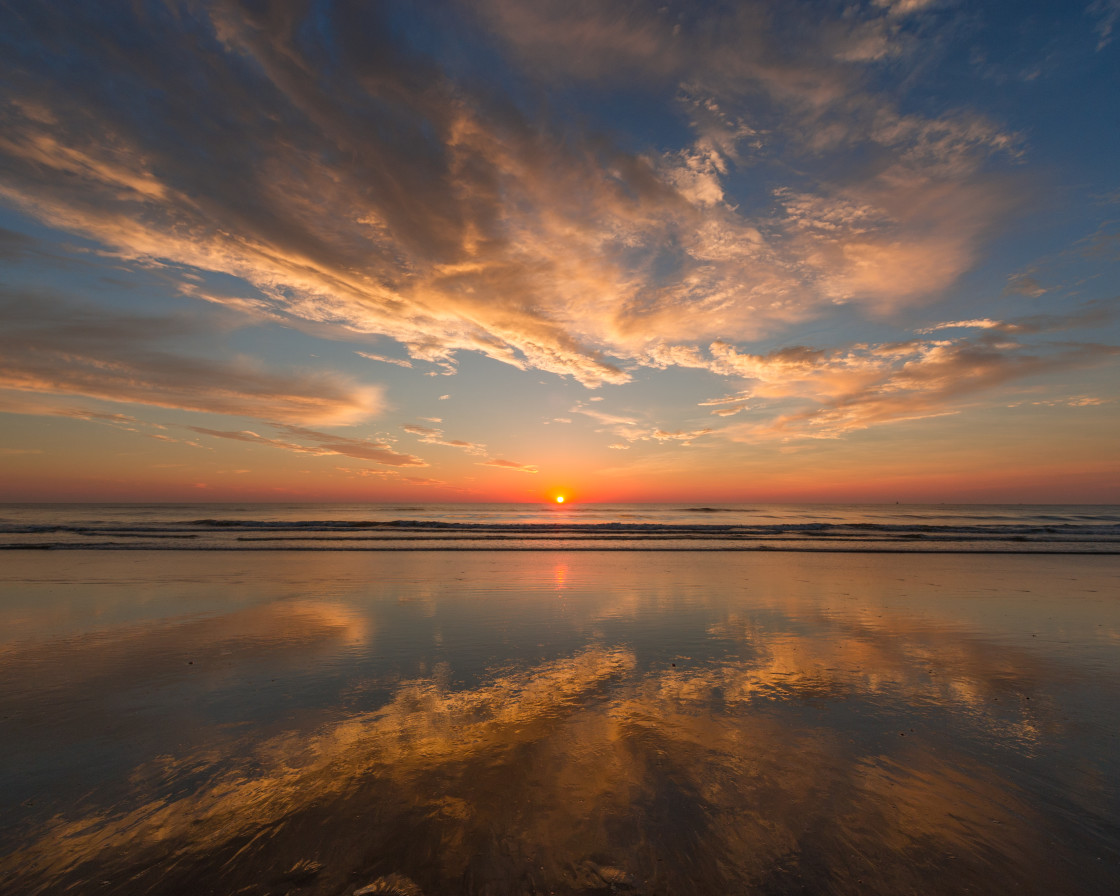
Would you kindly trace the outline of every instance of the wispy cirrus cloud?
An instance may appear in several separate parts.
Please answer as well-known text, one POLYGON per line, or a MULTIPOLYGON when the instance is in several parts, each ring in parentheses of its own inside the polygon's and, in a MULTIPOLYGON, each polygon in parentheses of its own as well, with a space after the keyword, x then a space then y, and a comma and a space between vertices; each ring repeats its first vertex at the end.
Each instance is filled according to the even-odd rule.
POLYGON ((735 415, 748 408, 747 399, 751 398, 749 392, 741 392, 730 396, 698 402, 698 406, 713 408, 709 413, 716 416, 726 417, 735 415))
POLYGON ((638 419, 631 415, 614 414, 587 407, 581 403, 570 408, 570 412, 585 416, 601 424, 614 425, 634 426, 638 425, 638 419))
MULTIPOLYGON (((457 439, 448 439, 440 428, 415 424, 406 424, 401 427, 407 432, 418 437, 424 443, 454 448, 464 451, 469 454, 486 456, 490 454, 490 449, 483 444, 457 439)), ((535 465, 489 456, 479 464, 489 466, 535 474, 539 472, 539 468, 535 465)))
POLYGON ((1003 326, 1000 322, 987 318, 977 319, 943 322, 918 329, 916 332, 924 335, 947 329, 995 329, 1003 326))
POLYGON ((732 416, 737 414, 749 407, 746 403, 740 403, 716 408, 711 411, 710 414, 723 417, 732 416))
POLYGON ((1010 277, 1004 291, 1009 294, 1017 294, 1037 298, 1048 291, 1033 274, 1024 272, 1010 277))
POLYGON ((1099 39, 1096 48, 1099 53, 1113 41, 1117 24, 1120 20, 1120 0, 1093 0, 1087 8, 1087 12, 1094 20, 1094 27, 1099 39))
POLYGON ((356 351, 356 354, 367 359, 390 364, 404 368, 412 368, 412 364, 410 361, 362 351, 356 351))
POLYGON ((708 427, 696 430, 679 430, 669 431, 661 429, 654 430, 650 437, 655 440, 663 442, 666 441, 678 442, 683 445, 691 445, 696 438, 713 433, 716 431, 708 427))
POLYGON ((635 416, 612 414, 587 407, 581 403, 571 407, 571 412, 580 414, 591 419, 600 425, 597 431, 607 433, 621 440, 610 444, 606 447, 617 449, 625 449, 638 442, 674 443, 687 446, 699 437, 711 434, 717 431, 709 427, 697 429, 678 429, 672 430, 651 425, 642 421, 635 416))
POLYGON ((415 424, 404 424, 401 429, 411 434, 418 436, 424 443, 456 448, 472 454, 487 454, 488 450, 485 445, 464 440, 446 438, 442 430, 437 428, 415 424))
POLYGON ((186 428, 201 435, 273 447, 297 453, 319 456, 339 455, 369 461, 394 467, 425 467, 429 464, 418 457, 394 451, 388 443, 346 437, 320 432, 297 426, 275 424, 271 427, 288 438, 275 438, 264 436, 251 430, 231 431, 192 426, 186 428))
POLYGON ((97 421, 125 428, 135 428, 139 422, 136 417, 124 414, 100 411, 92 408, 72 405, 70 396, 56 396, 34 393, 0 391, 0 412, 36 416, 59 416, 82 420, 97 421))
POLYGON ((490 466, 522 472, 535 474, 539 473, 539 469, 534 465, 521 463, 505 459, 497 458, 491 458, 481 462, 481 465, 490 466))
POLYGON ((156 316, 112 311, 60 301, 49 294, 9 292, 0 297, 0 315, 5 323, 0 335, 0 389, 14 392, 77 396, 109 401, 300 423, 327 424, 350 423, 376 414, 383 406, 382 389, 322 371, 272 369, 247 357, 223 361, 166 349, 165 345, 176 340, 195 339, 214 332, 214 322, 188 316, 156 316))

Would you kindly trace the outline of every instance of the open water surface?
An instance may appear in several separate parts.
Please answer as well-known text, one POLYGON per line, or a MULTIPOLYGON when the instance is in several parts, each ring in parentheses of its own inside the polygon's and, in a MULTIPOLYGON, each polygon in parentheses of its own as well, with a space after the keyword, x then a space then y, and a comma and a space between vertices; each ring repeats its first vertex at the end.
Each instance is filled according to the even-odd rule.
POLYGON ((0 505, 0 548, 235 550, 703 550, 1030 552, 1120 553, 1120 506, 994 505, 774 505, 556 504, 337 504, 23 505, 0 505))

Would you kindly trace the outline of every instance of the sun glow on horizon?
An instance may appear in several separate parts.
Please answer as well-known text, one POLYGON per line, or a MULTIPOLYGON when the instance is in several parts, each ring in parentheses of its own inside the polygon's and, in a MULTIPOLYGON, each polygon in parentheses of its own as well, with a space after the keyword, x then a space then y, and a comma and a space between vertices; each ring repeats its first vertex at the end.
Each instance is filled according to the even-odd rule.
POLYGON ((565 497, 562 495, 558 495, 555 499, 555 503, 561 504, 565 502, 565 497))

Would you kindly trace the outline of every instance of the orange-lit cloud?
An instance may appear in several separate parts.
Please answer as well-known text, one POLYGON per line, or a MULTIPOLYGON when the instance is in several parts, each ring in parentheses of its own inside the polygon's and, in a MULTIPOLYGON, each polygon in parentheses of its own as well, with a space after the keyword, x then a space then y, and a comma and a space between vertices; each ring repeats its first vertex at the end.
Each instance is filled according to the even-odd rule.
MULTIPOLYGON (((141 129, 111 105, 51 91, 15 96, 4 114, 2 195, 50 224, 96 239, 129 260, 163 260, 245 278, 264 295, 256 307, 282 319, 335 328, 338 335, 379 334, 399 341, 412 357, 453 369, 457 352, 475 351, 510 365, 572 376, 589 386, 629 381, 634 364, 676 363, 663 341, 754 340, 852 299, 882 311, 919 300, 948 286, 975 262, 977 240, 1008 205, 998 180, 981 187, 975 175, 993 156, 1016 154, 1018 139, 972 113, 929 118, 901 113, 857 78, 858 66, 907 50, 906 37, 891 23, 900 11, 921 12, 913 1, 841 23, 804 24, 811 39, 786 52, 769 39, 762 7, 706 13, 682 26, 659 13, 655 4, 514 4, 497 0, 480 5, 477 14, 532 66, 549 66, 572 78, 660 77, 687 85, 682 101, 694 133, 690 144, 659 154, 618 149, 595 134, 552 135, 514 110, 465 93, 367 27, 363 59, 383 55, 377 74, 355 93, 311 90, 305 72, 317 68, 315 50, 301 43, 294 22, 220 5, 206 10, 207 48, 161 47, 188 70, 205 63, 238 139, 210 132, 173 140, 175 121, 159 121, 157 131, 141 129), (772 210, 737 208, 725 194, 725 184, 747 157, 779 144, 807 153, 841 152, 854 143, 874 147, 883 161, 861 177, 776 187, 772 210), (765 94, 784 118, 749 122, 743 95, 765 94), (251 100, 235 87, 243 59, 254 64, 262 84, 251 100), (201 139, 224 159, 220 174, 190 154, 201 139)), ((224 412, 267 417, 242 396, 227 396, 224 412)), ((80 384, 29 378, 28 388, 79 388, 80 384)), ((153 401, 164 388, 154 383, 124 399, 153 401)), ((82 34, 91 54, 108 35, 82 34)), ((309 411, 296 406, 282 416, 311 422, 309 411)), ((146 70, 145 77, 180 77, 170 60, 163 74, 146 70)), ((367 357, 404 366, 405 360, 366 352, 367 357)), ((244 306, 242 299, 209 295, 210 300, 244 306)), ((167 406, 186 406, 187 400, 168 395, 167 406)))
POLYGON ((389 357, 372 353, 358 351, 357 354, 367 359, 386 363, 405 368, 411 368, 413 365, 407 360, 389 357))
POLYGON ((689 431, 681 430, 669 431, 658 429, 653 432, 651 437, 655 440, 660 441, 672 441, 679 442, 684 445, 689 445, 695 439, 701 436, 707 435, 715 431, 710 428, 705 428, 697 430, 689 431))
POLYGON ((464 440, 445 438, 441 429, 414 424, 406 424, 401 427, 407 432, 417 436, 425 443, 457 448, 472 454, 486 454, 488 450, 485 445, 464 440))
POLYGON ((277 424, 273 427, 301 442, 269 438, 250 431, 224 431, 192 426, 191 430, 202 435, 275 447, 294 452, 319 456, 334 455, 346 456, 392 466, 424 467, 429 465, 420 458, 391 450, 388 444, 318 432, 304 428, 277 424))
POLYGON ((521 472, 530 473, 534 474, 539 472, 538 468, 533 465, 524 464, 506 459, 496 458, 492 458, 482 462, 482 465, 498 467, 498 468, 514 470, 521 472))
POLYGON ((1018 325, 990 325, 984 321, 985 335, 973 338, 918 340, 828 352, 805 349, 787 349, 769 356, 746 356, 718 343, 712 346, 715 363, 750 380, 757 398, 809 400, 810 404, 801 410, 773 415, 765 424, 743 424, 724 431, 732 438, 745 439, 769 435, 836 438, 844 433, 884 423, 955 413, 961 400, 1006 384, 1043 374, 1092 366, 1120 355, 1120 347, 1089 343, 1029 348, 999 333, 1015 333, 1018 325))

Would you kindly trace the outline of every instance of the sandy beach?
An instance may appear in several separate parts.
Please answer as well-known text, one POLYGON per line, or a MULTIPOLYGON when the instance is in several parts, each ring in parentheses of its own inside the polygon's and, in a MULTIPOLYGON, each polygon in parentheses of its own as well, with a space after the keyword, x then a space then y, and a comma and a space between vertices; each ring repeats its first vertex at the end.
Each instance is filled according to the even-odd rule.
POLYGON ((1 880, 5 892, 325 894, 381 893, 691 893, 1106 892, 1120 873, 1120 761, 1115 746, 1120 717, 1120 557, 728 554, 634 553, 217 555, 12 551, 0 574, 3 787, 1 880))

